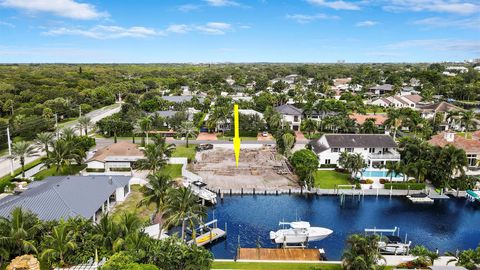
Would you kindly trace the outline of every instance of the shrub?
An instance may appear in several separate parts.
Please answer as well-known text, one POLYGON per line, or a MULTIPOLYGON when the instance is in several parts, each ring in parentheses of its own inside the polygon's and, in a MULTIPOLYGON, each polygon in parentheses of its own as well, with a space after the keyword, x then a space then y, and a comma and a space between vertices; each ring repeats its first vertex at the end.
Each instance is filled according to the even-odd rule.
POLYGON ((395 183, 391 182, 393 183, 386 183, 384 187, 386 188, 384 189, 390 189, 390 188, 398 190, 408 190, 406 189, 415 190, 421 190, 425 188, 425 184, 423 183, 415 183, 403 182, 395 183))
POLYGON ((323 168, 337 168, 337 165, 335 164, 321 164, 320 167, 323 168))
POLYGON ((101 168, 86 168, 86 172, 105 172, 105 169, 101 168))
POLYGON ((127 172, 131 171, 131 168, 122 168, 124 167, 117 168, 114 167, 110 168, 110 171, 119 172, 127 172))
POLYGON ((371 179, 367 179, 366 182, 366 184, 372 184, 375 182, 371 179))
POLYGON ((384 184, 388 182, 388 180, 386 179, 380 179, 380 184, 384 184))

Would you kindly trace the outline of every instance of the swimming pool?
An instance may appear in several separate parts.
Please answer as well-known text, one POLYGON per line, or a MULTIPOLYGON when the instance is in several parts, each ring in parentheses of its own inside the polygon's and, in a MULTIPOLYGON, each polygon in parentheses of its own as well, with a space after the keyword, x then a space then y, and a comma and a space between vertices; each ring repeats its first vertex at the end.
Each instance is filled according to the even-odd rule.
POLYGON ((366 196, 359 202, 354 202, 351 198, 347 198, 345 206, 340 207, 339 198, 335 196, 313 196, 307 197, 295 195, 265 196, 226 196, 223 202, 214 207, 209 209, 209 219, 218 218, 218 226, 223 228, 227 222, 227 238, 208 247, 216 258, 232 259, 239 244, 243 247, 274 247, 269 238, 269 231, 278 229, 278 222, 301 220, 308 221, 313 225, 333 229, 334 233, 322 241, 309 243, 311 248, 324 248, 328 259, 337 260, 341 258, 347 236, 352 233, 362 233, 365 228, 392 228, 396 226, 400 227, 400 234, 403 238, 408 232, 408 239, 412 241, 414 245, 424 245, 432 249, 438 248, 442 252, 460 249, 474 248, 480 243, 480 225, 480 207, 467 202, 463 199, 450 199, 440 200, 430 205, 415 205, 403 197, 384 197, 366 196))
MULTIPOLYGON (((363 173, 363 178, 388 178, 388 179, 392 176, 388 175, 387 177, 387 171, 369 170, 365 170, 363 173)), ((402 178, 402 175, 400 174, 395 174, 394 173, 393 178, 402 178)))

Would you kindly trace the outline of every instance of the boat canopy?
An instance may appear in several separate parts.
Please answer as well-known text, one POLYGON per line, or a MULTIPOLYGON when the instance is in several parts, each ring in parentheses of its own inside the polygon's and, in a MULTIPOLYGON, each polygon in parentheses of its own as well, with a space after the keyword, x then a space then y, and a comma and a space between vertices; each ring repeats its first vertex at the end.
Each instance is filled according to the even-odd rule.
POLYGON ((299 221, 295 222, 291 222, 290 224, 291 228, 296 229, 305 229, 310 228, 310 224, 311 223, 302 221, 299 221))

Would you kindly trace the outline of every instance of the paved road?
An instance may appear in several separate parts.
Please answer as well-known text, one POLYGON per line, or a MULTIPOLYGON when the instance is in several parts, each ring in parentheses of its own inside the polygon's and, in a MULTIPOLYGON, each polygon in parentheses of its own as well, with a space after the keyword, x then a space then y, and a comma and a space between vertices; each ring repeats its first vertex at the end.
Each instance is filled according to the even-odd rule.
MULTIPOLYGON (((85 115, 91 118, 92 123, 95 123, 104 118, 120 111, 121 107, 119 103, 117 106, 108 106, 91 112, 85 115)), ((8 154, 0 156, 0 177, 10 174, 10 159, 8 158, 8 154)), ((43 152, 39 152, 36 156, 28 157, 26 159, 26 164, 34 161, 40 158, 46 154, 43 152)), ((15 159, 14 164, 14 170, 21 167, 19 161, 15 159)), ((63 126, 66 127, 73 127, 77 124, 76 121, 63 126)))

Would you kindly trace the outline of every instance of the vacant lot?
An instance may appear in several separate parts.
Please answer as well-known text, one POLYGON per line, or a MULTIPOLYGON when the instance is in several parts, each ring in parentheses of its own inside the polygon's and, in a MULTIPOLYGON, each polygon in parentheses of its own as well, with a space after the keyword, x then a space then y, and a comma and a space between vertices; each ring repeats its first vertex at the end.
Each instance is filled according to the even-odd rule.
POLYGON ((202 177, 209 187, 216 189, 249 189, 256 188, 257 190, 276 189, 285 189, 298 187, 296 176, 289 171, 282 156, 278 155, 272 147, 265 147, 253 149, 242 149, 240 155, 240 159, 238 168, 236 167, 234 153, 233 149, 215 147, 215 149, 197 153, 196 162, 193 166, 193 171, 202 177))

